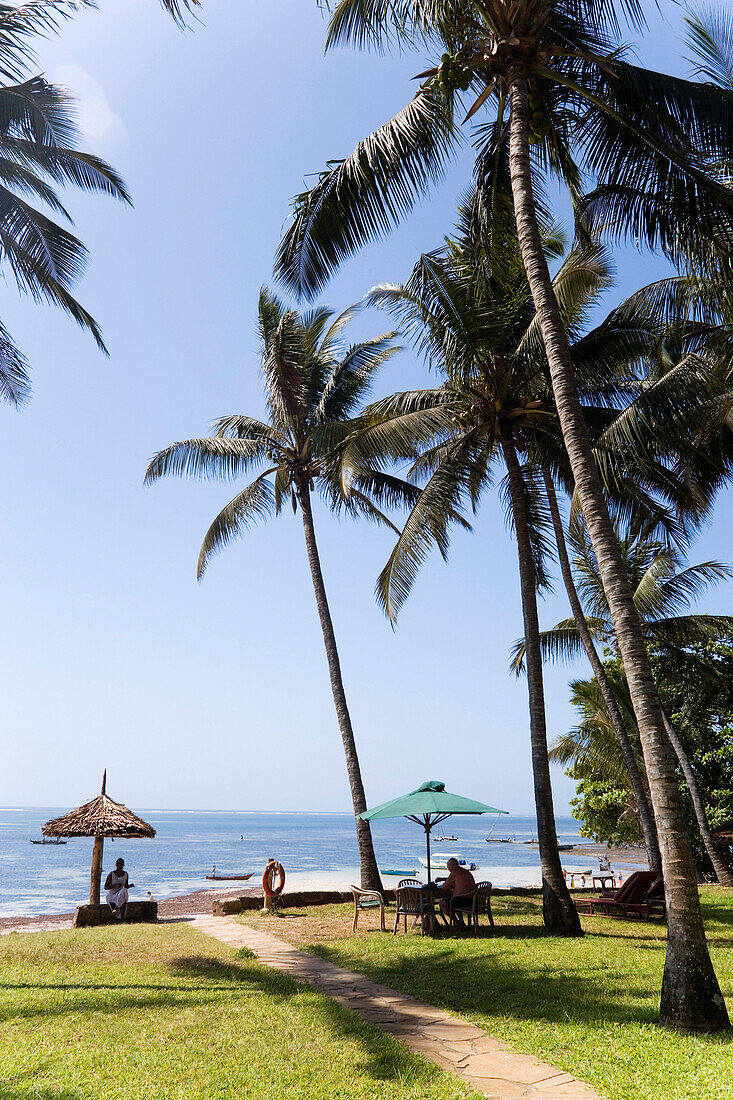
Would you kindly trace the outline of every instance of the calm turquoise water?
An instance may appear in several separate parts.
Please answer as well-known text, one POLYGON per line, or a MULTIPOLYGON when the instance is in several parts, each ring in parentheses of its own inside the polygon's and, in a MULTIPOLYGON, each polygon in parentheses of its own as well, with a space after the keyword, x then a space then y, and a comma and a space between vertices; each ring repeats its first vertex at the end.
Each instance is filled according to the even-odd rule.
MULTIPOLYGON (((358 864, 352 815, 345 814, 319 814, 135 810, 158 830, 154 840, 105 842, 104 874, 122 855, 136 887, 131 896, 143 898, 148 890, 160 899, 207 887, 205 876, 215 863, 220 873, 256 872, 251 884, 257 883, 267 858, 273 856, 285 866, 290 884, 348 885, 358 864)), ((66 912, 88 898, 92 839, 72 839, 60 847, 32 845, 28 839, 40 836, 40 825, 66 811, 68 807, 41 808, 0 809, 0 915, 66 912)), ((481 878, 489 878, 497 885, 521 885, 540 881, 537 849, 518 844, 486 844, 484 840, 495 821, 494 836, 515 836, 519 842, 537 835, 534 818, 504 817, 497 820, 487 815, 482 818, 452 818, 435 831, 457 836, 457 842, 433 846, 436 853, 456 852, 480 865, 481 878)), ((373 834, 380 866, 401 870, 420 867, 417 857, 425 854, 424 835, 415 824, 401 820, 374 823, 373 834)), ((561 843, 578 841, 577 823, 568 817, 557 820, 561 843)), ((581 870, 582 861, 567 852, 566 867, 581 870)))

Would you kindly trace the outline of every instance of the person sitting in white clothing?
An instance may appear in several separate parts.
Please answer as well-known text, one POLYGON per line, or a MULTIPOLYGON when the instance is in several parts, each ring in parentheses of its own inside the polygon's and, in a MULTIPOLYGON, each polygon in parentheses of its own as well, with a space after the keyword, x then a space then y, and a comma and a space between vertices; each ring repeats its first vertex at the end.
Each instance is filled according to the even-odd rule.
POLYGON ((129 883, 128 875, 124 868, 124 860, 120 857, 116 862, 115 870, 110 872, 105 881, 106 900, 117 920, 125 920, 127 912, 127 904, 129 896, 129 888, 135 884, 129 883))

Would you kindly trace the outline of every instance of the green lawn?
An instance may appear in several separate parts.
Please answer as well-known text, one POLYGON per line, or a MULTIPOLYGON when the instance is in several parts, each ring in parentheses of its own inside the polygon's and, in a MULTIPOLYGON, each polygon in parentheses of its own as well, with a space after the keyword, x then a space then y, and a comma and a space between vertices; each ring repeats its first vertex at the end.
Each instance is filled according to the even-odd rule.
MULTIPOLYGON (((495 901, 496 932, 493 938, 432 940, 415 935, 385 935, 369 930, 350 935, 348 906, 275 920, 270 918, 268 928, 331 960, 467 1018, 523 1052, 534 1054, 584 1079, 614 1100, 728 1100, 733 1084, 733 1038, 673 1034, 655 1025, 665 948, 663 925, 583 917, 587 935, 580 941, 544 937, 537 907, 530 902, 506 899, 495 901)), ((733 1017, 733 896, 717 887, 702 890, 712 957, 733 1017)))
POLYGON ((158 927, 143 926, 4 936, 0 940, 0 1097, 4 1100, 175 1100, 242 1098, 254 1100, 415 1100, 436 1097, 465 1100, 469 1091, 436 1067, 411 1055, 398 1043, 324 997, 178 924, 158 927))

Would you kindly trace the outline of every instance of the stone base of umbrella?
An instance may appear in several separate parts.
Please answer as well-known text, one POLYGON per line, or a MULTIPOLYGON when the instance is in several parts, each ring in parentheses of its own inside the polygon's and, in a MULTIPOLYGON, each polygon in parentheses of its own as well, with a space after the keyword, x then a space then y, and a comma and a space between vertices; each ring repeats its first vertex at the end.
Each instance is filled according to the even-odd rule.
POLYGON ((45 836, 78 837, 94 837, 91 871, 89 905, 99 906, 104 838, 153 838, 156 834, 155 829, 133 813, 125 806, 112 800, 106 793, 106 769, 103 776, 101 793, 98 797, 60 817, 46 822, 42 827, 42 832, 45 836))

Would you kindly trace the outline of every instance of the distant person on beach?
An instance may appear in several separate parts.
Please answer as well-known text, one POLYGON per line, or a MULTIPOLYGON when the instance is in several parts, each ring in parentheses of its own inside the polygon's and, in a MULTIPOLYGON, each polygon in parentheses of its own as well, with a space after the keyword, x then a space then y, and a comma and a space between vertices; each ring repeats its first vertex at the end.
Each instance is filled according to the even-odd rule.
MULTIPOLYGON (((447 895, 450 890, 454 915, 458 909, 458 924, 465 925, 460 909, 467 910, 471 908, 476 886, 475 880, 471 872, 460 865, 457 859, 451 857, 447 862, 449 877, 441 884, 441 888, 447 895)), ((450 917, 450 905, 447 897, 439 900, 440 909, 446 917, 450 917)))
POLYGON ((129 883, 128 875, 124 868, 124 860, 120 857, 116 862, 115 870, 110 872, 105 881, 106 900, 117 920, 125 920, 127 912, 127 906, 129 895, 129 889, 133 884, 129 883))

